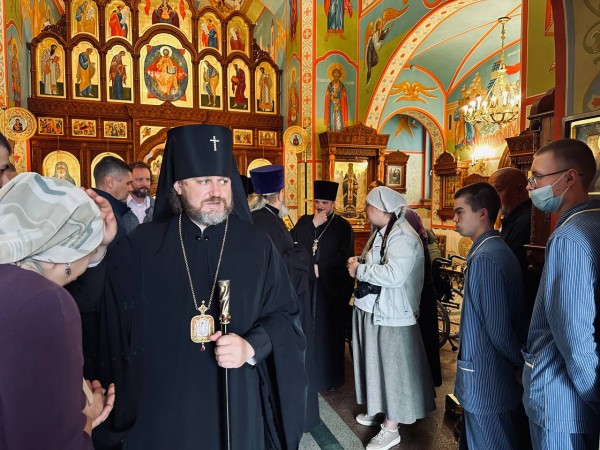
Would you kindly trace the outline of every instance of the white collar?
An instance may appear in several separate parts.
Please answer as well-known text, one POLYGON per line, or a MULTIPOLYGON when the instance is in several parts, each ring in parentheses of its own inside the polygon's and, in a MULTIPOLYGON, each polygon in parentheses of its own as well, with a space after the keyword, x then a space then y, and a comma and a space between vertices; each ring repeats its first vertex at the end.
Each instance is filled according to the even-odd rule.
POLYGON ((141 203, 137 203, 133 198, 131 194, 129 194, 127 201, 127 206, 131 207, 133 206, 146 209, 150 206, 150 197, 149 195, 145 197, 143 202, 141 203))

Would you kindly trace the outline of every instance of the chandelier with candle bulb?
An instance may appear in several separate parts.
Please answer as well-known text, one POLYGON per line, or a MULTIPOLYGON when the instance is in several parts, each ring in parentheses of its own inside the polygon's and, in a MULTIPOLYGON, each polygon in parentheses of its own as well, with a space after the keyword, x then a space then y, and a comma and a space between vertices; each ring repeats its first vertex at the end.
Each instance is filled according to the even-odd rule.
POLYGON ((480 95, 463 107, 465 120, 473 125, 477 124, 483 126, 488 125, 496 125, 501 128, 518 117, 520 106, 520 95, 516 86, 510 82, 507 75, 507 71, 505 63, 504 44, 505 38, 505 24, 511 19, 508 17, 502 17, 497 20, 501 25, 501 55, 496 72, 496 78, 492 80, 484 98, 480 95))

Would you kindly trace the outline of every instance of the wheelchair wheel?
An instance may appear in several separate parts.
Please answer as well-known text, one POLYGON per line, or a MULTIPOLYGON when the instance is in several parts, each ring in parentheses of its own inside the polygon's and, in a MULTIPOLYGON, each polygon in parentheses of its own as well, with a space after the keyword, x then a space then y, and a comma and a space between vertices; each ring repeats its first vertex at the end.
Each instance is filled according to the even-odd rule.
POLYGON ((437 301, 438 328, 439 332, 439 348, 442 348, 448 340, 450 332, 450 320, 446 309, 444 305, 439 301, 437 301))

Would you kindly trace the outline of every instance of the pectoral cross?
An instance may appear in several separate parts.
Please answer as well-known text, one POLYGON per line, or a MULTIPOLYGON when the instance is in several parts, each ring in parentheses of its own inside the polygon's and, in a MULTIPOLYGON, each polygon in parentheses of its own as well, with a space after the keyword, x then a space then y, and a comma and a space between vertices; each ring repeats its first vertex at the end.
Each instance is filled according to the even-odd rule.
POLYGON ((220 142, 220 141, 216 139, 216 136, 212 136, 214 137, 209 141, 213 143, 214 147, 214 150, 216 153, 217 149, 217 143, 220 142))
POLYGON ((318 247, 319 240, 317 239, 316 238, 313 242, 312 249, 312 255, 315 256, 317 251, 318 247))

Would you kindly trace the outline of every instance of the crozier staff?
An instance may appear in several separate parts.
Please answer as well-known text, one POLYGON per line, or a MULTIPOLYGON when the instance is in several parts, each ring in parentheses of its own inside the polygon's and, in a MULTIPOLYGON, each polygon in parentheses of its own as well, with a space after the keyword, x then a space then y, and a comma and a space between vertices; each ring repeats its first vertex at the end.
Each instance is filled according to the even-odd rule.
POLYGON ((206 125, 191 125, 171 129, 168 134, 159 181, 153 222, 141 224, 109 253, 106 297, 103 303, 103 331, 108 338, 102 360, 110 370, 105 376, 114 380, 123 393, 116 402, 112 430, 123 432, 127 450, 198 449, 221 449, 225 447, 225 400, 221 394, 221 367, 228 369, 230 397, 235 403, 231 405, 231 448, 235 450, 296 449, 302 434, 306 391, 304 364, 304 340, 299 321, 299 304, 281 259, 266 235, 252 227, 244 192, 232 152, 232 134, 228 128, 206 125), (230 314, 237 319, 229 324, 227 336, 209 329, 219 317, 219 304, 215 284, 218 279, 230 280, 231 292, 230 314), (190 326, 195 318, 199 327, 190 326))
MULTIPOLYGON (((221 326, 221 331, 224 335, 228 335, 227 326, 231 320, 231 316, 229 312, 230 302, 230 287, 229 280, 221 280, 218 282, 219 286, 219 302, 221 310, 221 314, 219 318, 221 326)), ((231 449, 231 437, 230 414, 229 383, 228 370, 227 368, 224 369, 225 381, 225 413, 227 436, 226 434, 227 444, 227 450, 231 449)))

